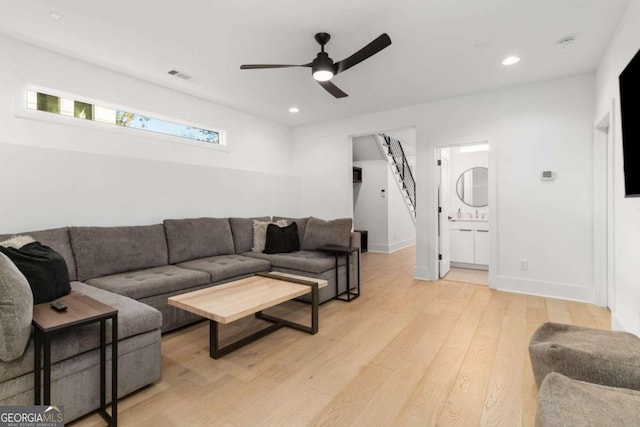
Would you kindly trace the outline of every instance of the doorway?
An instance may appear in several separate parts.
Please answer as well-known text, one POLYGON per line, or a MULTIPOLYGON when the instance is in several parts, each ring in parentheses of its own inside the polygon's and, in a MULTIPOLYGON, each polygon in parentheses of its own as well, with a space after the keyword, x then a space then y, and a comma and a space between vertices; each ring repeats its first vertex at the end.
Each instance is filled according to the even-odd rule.
POLYGON ((436 157, 438 161, 438 222, 438 262, 439 278, 451 281, 488 285, 489 255, 489 188, 488 171, 489 163, 488 142, 467 145, 446 147, 436 149, 436 157))

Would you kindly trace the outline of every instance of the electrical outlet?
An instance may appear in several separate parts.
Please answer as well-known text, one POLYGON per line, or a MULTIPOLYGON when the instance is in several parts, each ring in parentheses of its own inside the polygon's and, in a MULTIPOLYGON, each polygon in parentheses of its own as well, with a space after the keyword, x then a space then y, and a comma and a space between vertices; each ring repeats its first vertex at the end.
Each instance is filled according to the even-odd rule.
POLYGON ((519 267, 519 269, 524 271, 528 270, 528 261, 526 260, 520 260, 519 267))

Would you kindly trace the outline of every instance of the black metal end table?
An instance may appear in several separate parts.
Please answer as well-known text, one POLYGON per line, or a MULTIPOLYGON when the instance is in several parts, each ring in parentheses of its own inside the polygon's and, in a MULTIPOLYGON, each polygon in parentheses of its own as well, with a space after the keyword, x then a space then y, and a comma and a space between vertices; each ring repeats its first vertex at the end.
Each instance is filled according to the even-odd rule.
POLYGON ((334 254, 335 258, 336 284, 336 294, 335 299, 348 302, 352 301, 360 296, 360 249, 357 247, 333 245, 324 245, 315 249, 320 251, 334 254), (346 257, 346 289, 343 293, 339 292, 339 256, 343 255, 346 257), (357 278, 355 292, 352 291, 350 280, 350 273, 349 268, 351 263, 350 262, 353 253, 357 253, 357 278), (346 293, 346 298, 342 298, 340 297, 346 293))
POLYGON ((100 407, 97 412, 106 420, 109 426, 117 426, 117 346, 118 342, 117 325, 118 310, 82 294, 77 292, 72 293, 57 300, 68 307, 66 311, 59 312, 51 308, 49 303, 43 303, 34 306, 33 315, 35 353, 34 362, 34 403, 38 405, 42 404, 51 405, 51 337, 57 333, 100 321, 100 407), (112 389, 111 416, 106 411, 106 322, 111 318, 112 334, 112 358, 111 383, 112 389), (44 389, 42 398, 41 385, 41 351, 44 346, 44 389))

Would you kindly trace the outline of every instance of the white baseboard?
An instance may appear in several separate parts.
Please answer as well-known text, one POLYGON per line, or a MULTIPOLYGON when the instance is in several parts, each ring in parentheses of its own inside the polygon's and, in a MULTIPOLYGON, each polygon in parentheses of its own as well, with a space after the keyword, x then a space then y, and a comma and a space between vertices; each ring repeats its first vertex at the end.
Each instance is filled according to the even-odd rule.
POLYGON ((384 244, 368 242, 368 252, 385 253, 391 253, 411 246, 415 245, 416 241, 415 237, 409 239, 389 244, 384 244))
POLYGON ((427 267, 415 267, 414 270, 414 278, 420 280, 426 280, 428 281, 437 280, 437 277, 436 277, 432 274, 431 273, 427 267))
POLYGON ((618 310, 611 313, 611 329, 615 330, 628 332, 640 336, 640 322, 636 322, 632 319, 626 318, 625 316, 621 316, 618 310))
POLYGON ((572 284, 533 280, 503 276, 494 277, 490 270, 489 282, 489 286, 494 289, 523 294, 562 299, 591 303, 595 302, 595 289, 592 287, 583 286, 572 284))

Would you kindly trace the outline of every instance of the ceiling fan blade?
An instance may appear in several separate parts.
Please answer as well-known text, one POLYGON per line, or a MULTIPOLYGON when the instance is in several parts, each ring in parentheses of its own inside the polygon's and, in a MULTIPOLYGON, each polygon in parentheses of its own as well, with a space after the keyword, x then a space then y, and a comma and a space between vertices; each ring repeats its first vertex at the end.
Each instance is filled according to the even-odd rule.
POLYGON ((326 90, 336 98, 341 98, 349 96, 334 84, 330 81, 318 81, 319 84, 326 90))
POLYGON ((311 67, 311 63, 307 63, 309 64, 298 65, 280 64, 250 64, 242 65, 241 64, 240 69, 244 70, 247 69, 258 69, 279 68, 302 67, 311 67))
POLYGON ((391 45, 391 38, 385 33, 381 35, 357 52, 345 59, 336 63, 336 74, 344 71, 354 66, 379 52, 390 45, 391 45))

